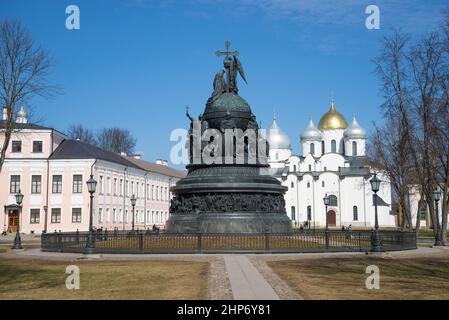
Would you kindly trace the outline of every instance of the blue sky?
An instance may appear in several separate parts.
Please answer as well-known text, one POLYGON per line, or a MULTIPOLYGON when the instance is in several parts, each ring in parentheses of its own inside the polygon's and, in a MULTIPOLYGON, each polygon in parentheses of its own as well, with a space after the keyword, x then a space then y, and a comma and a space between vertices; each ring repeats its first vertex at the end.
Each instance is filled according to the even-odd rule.
POLYGON ((171 0, 167 1, 147 0, 38 0, 0 0, 0 19, 7 17, 18 17, 30 31, 34 39, 51 53, 56 62, 51 74, 51 81, 63 87, 63 93, 50 101, 35 98, 30 104, 38 118, 42 118, 45 124, 64 131, 72 123, 80 123, 93 129, 110 126, 127 127, 138 138, 137 151, 144 152, 144 158, 151 161, 157 158, 168 159, 173 143, 169 141, 170 132, 176 128, 188 128, 188 122, 184 114, 186 105, 190 105, 194 117, 203 112, 204 105, 212 90, 212 79, 223 63, 213 53, 223 47, 223 41, 229 39, 232 43, 231 48, 239 50, 249 85, 240 82, 240 93, 249 103, 263 126, 269 126, 274 109, 281 127, 292 139, 294 152, 299 152, 299 134, 306 127, 311 114, 317 124, 321 115, 327 111, 332 92, 338 109, 349 121, 353 114, 369 132, 372 128, 372 120, 381 121, 379 107, 382 101, 371 61, 379 52, 381 38, 399 27, 417 37, 439 26, 442 8, 448 6, 447 1, 378 1, 348 0, 338 1, 322 0, 171 0), (380 7, 381 30, 365 29, 365 9, 370 3, 380 7), (66 7, 71 4, 78 5, 81 15, 81 29, 69 31, 65 27, 66 7))

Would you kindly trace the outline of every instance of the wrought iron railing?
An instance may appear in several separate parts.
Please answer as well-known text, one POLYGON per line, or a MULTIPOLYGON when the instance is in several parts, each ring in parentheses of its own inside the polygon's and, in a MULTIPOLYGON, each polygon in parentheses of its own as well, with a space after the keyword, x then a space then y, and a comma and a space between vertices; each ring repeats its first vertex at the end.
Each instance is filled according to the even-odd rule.
MULTIPOLYGON (((307 230, 282 234, 277 233, 255 234, 198 234, 192 233, 180 234, 144 231, 123 231, 95 232, 95 252, 100 253, 295 253, 318 252, 366 252, 371 250, 371 242, 372 232, 368 230, 344 231, 331 230, 327 232, 323 230, 318 231, 307 230)), ((80 253, 84 251, 87 242, 88 232, 56 232, 42 235, 41 239, 42 243, 41 247, 42 251, 80 253)), ((392 230, 380 230, 382 244, 385 251, 416 249, 416 233, 392 230)))

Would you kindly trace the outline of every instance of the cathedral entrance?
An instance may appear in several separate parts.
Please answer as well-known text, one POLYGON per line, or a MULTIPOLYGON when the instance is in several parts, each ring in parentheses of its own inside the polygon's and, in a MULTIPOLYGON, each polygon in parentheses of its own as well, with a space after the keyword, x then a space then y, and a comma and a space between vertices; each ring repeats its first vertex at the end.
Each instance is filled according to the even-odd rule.
POLYGON ((327 214, 328 216, 328 225, 331 227, 335 227, 336 225, 336 215, 335 211, 331 210, 329 210, 327 214))

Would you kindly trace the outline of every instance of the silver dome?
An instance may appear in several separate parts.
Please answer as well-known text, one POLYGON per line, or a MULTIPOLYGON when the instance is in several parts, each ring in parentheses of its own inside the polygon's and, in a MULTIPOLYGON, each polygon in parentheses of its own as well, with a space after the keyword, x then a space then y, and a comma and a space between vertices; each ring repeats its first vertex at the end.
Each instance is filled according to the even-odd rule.
POLYGON ((27 115, 26 111, 25 111, 23 106, 21 106, 19 111, 17 113, 17 117, 19 117, 26 118, 27 116, 27 115))
POLYGON ((270 149, 291 149, 291 143, 290 139, 287 134, 282 131, 278 125, 276 119, 274 115, 272 125, 268 133, 268 140, 270 147, 270 149))
POLYGON ((358 123, 355 118, 354 116, 351 124, 350 124, 344 132, 344 138, 359 139, 366 139, 366 132, 358 123))
POLYGON ((316 128, 314 124, 312 119, 311 118, 308 126, 305 131, 301 134, 300 139, 301 137, 301 141, 321 141, 322 139, 322 132, 316 128))

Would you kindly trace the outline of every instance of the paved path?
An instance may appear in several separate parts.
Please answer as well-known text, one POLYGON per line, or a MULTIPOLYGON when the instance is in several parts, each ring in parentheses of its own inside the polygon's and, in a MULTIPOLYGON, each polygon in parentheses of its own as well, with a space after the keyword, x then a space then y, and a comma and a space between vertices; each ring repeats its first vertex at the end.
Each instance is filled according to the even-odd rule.
POLYGON ((279 297, 273 289, 254 266, 245 255, 226 255, 224 258, 226 268, 231 285, 233 296, 235 300, 279 300, 279 297))

